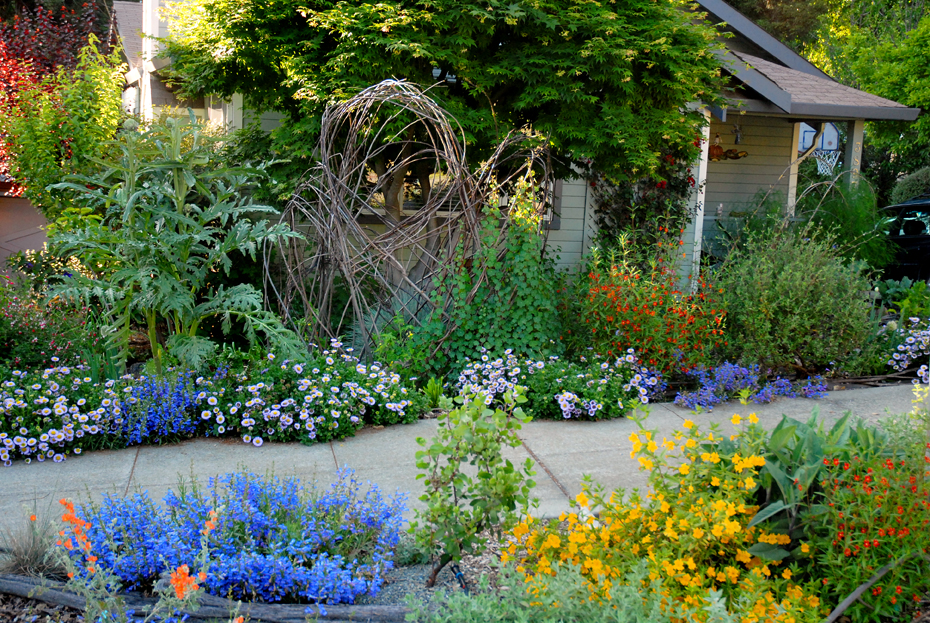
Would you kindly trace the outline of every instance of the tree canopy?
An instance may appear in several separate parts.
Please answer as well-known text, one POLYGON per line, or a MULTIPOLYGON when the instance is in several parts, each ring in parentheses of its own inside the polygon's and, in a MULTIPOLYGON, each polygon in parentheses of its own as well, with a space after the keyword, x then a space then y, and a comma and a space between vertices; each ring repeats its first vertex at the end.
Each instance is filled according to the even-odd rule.
POLYGON ((185 96, 243 94, 248 108, 286 112, 288 118, 276 137, 301 156, 312 154, 323 109, 387 78, 402 78, 426 86, 437 84, 429 93, 462 124, 471 149, 483 157, 510 130, 528 127, 548 137, 554 155, 564 163, 590 163, 618 180, 650 174, 669 147, 697 152, 696 135, 703 116, 687 107, 689 102, 714 101, 720 81, 714 29, 677 0, 402 0, 390 3, 369 3, 358 0, 200 0, 173 5, 172 38, 165 43, 172 61, 171 78, 185 96))

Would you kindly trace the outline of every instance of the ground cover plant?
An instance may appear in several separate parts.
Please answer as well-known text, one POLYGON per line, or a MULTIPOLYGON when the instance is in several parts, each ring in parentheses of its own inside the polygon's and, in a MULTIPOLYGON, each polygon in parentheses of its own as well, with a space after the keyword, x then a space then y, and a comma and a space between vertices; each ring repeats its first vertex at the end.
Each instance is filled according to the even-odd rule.
POLYGON ((771 402, 777 397, 794 398, 800 396, 807 398, 820 398, 826 395, 827 386, 823 378, 819 376, 795 382, 779 377, 770 382, 762 376, 761 368, 758 364, 745 366, 725 362, 714 368, 697 368, 686 373, 699 384, 698 389, 691 391, 680 391, 675 398, 675 403, 693 410, 703 410, 712 411, 714 407, 735 397, 745 402, 751 401, 758 404, 771 402))
MULTIPOLYGON (((429 607, 412 599, 407 603, 415 610, 409 619, 424 623, 473 623, 489 621, 506 622, 562 623, 569 620, 590 623, 670 623, 676 621, 687 621, 689 613, 684 609, 673 614, 664 609, 657 579, 650 578, 645 564, 640 564, 612 586, 604 600, 590 600, 589 581, 578 566, 567 564, 553 564, 553 574, 541 574, 529 579, 512 564, 503 566, 496 580, 498 591, 492 591, 485 576, 484 582, 471 597, 459 592, 433 598, 429 607)), ((708 607, 717 623, 736 623, 740 618, 727 613, 726 603, 720 594, 708 596, 708 607)))
MULTIPOLYGON (((892 343, 897 343, 887 361, 887 365, 897 372, 903 371, 915 364, 930 363, 930 316, 926 320, 916 317, 911 317, 906 319, 902 318, 900 324, 889 324, 884 327, 884 333, 892 335, 892 343)), ((926 369, 926 364, 923 364, 922 369, 926 369)))
POLYGON ((349 470, 342 472, 334 484, 322 491, 304 486, 297 478, 264 477, 239 471, 211 479, 205 491, 193 481, 180 487, 157 505, 144 492, 127 498, 105 497, 102 503, 76 506, 73 514, 81 523, 87 548, 75 547, 75 534, 65 534, 60 544, 68 550, 77 577, 87 580, 98 571, 114 576, 127 591, 150 591, 156 586, 162 573, 191 565, 188 571, 199 576, 199 585, 208 593, 233 599, 306 603, 353 603, 358 596, 376 594, 392 564, 392 551, 399 538, 404 502, 400 495, 386 500, 375 485, 364 492, 349 470))
POLYGON ((478 394, 490 405, 500 404, 500 399, 518 386, 525 387, 527 402, 523 409, 537 419, 601 419, 621 416, 661 393, 665 385, 657 374, 640 365, 632 348, 624 356, 614 359, 602 357, 593 352, 576 362, 554 356, 539 360, 518 357, 509 348, 503 357, 492 359, 485 352, 477 361, 469 361, 458 377, 456 385, 460 393, 465 395, 478 394))
POLYGON ((340 342, 300 362, 276 359, 272 353, 250 367, 233 372, 222 368, 202 377, 189 370, 169 370, 163 377, 135 377, 128 375, 102 382, 94 382, 85 366, 58 366, 40 371, 12 371, 11 377, 0 382, 0 461, 9 466, 15 459, 59 461, 87 450, 124 447, 135 443, 163 443, 199 435, 239 437, 244 443, 259 446, 268 441, 318 442, 347 437, 366 424, 386 424, 414 421, 422 407, 420 394, 402 385, 400 376, 376 365, 364 366, 351 353, 339 352, 340 342))

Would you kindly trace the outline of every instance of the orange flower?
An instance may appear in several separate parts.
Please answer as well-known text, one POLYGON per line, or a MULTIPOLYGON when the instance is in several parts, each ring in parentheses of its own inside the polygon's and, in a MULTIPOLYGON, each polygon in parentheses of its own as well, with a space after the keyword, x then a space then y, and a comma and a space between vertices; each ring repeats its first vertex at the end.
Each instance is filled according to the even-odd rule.
POLYGON ((189 575, 189 566, 183 565, 170 575, 170 581, 175 590, 176 595, 178 599, 184 599, 189 592, 197 591, 199 587, 193 578, 189 575))
POLYGON ((36 515, 34 514, 30 516, 30 521, 35 522, 37 519, 36 515))

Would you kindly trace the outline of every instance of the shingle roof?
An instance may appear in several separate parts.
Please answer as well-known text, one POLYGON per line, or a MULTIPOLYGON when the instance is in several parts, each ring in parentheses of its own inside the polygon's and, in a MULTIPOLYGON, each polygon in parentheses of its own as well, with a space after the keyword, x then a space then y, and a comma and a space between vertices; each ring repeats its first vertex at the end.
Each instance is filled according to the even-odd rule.
POLYGON ((139 2, 133 2, 122 0, 113 0, 113 8, 116 14, 118 29, 126 57, 132 67, 141 67, 142 61, 143 4, 139 2))
POLYGON ((731 51, 733 55, 744 61, 789 94, 792 104, 798 103, 828 105, 887 108, 908 109, 903 104, 843 85, 835 81, 822 78, 777 64, 746 53, 731 51))

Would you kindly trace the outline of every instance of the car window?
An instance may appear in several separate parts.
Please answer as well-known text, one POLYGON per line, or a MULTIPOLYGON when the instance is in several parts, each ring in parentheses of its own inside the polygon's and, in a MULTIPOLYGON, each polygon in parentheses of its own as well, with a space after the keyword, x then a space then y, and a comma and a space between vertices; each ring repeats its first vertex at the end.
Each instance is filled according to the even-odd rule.
POLYGON ((899 225, 898 236, 911 236, 930 235, 930 208, 912 208, 902 212, 898 221, 899 225))

